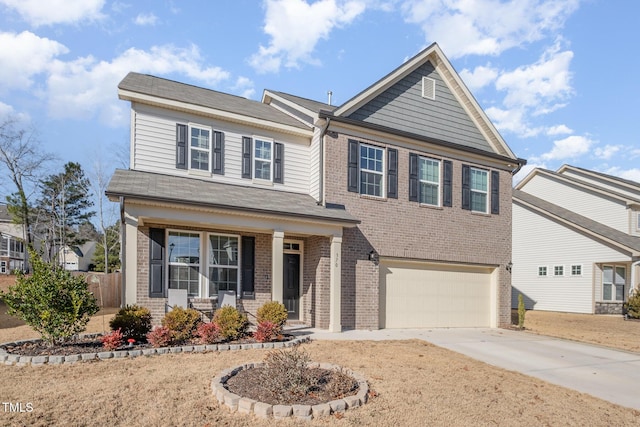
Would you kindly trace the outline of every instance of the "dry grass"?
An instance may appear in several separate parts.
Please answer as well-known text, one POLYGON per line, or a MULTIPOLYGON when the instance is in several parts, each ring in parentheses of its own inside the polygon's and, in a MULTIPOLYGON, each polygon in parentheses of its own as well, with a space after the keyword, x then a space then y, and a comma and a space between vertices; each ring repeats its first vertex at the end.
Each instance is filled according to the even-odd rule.
MULTIPOLYGON (((517 373, 503 370, 418 340, 377 342, 341 342, 319 341, 303 345, 313 360, 338 364, 359 371, 369 379, 371 388, 380 395, 363 407, 348 411, 343 416, 314 420, 311 425, 364 426, 411 426, 434 425, 460 426, 569 425, 640 425, 640 412, 517 373)), ((106 425, 265 426, 295 425, 308 426, 310 422, 263 420, 250 416, 231 413, 217 404, 210 391, 210 380, 221 370, 246 362, 263 360, 265 352, 258 350, 199 354, 180 354, 75 364, 68 366, 21 367, 0 365, 0 402, 31 402, 34 410, 30 413, 6 413, 0 405, 0 425, 5 426, 102 426, 106 425)), ((557 336, 576 334, 567 338, 593 340, 599 330, 603 341, 620 344, 617 330, 623 327, 621 335, 632 334, 637 341, 640 323, 628 322, 607 323, 601 328, 592 325, 615 318, 591 316, 574 320, 573 316, 528 311, 525 326, 533 332, 550 334, 555 327, 557 336)), ((0 308, 0 342, 36 336, 27 326, 6 324, 0 308)), ((102 331, 111 314, 94 317, 88 331, 102 331)))

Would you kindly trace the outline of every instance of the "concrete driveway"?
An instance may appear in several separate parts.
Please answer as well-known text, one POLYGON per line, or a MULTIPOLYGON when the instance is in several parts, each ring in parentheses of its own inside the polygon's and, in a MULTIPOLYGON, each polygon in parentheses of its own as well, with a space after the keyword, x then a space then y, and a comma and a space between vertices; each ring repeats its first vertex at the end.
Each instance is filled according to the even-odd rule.
POLYGON ((640 410, 640 394, 637 389, 640 382, 640 354, 621 351, 518 331, 480 328, 476 329, 441 328, 443 329, 410 329, 363 331, 348 331, 338 334, 315 330, 299 330, 301 334, 311 333, 312 339, 341 340, 391 340, 420 339, 504 369, 515 371, 594 396, 624 406, 640 410))

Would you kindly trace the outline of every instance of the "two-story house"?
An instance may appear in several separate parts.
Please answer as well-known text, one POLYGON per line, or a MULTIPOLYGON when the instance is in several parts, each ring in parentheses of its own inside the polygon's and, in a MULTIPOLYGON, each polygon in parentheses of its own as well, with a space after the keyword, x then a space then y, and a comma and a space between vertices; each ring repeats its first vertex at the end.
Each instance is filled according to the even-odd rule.
POLYGON ((6 205, 0 205, 0 274, 9 274, 17 270, 24 270, 25 266, 25 258, 24 227, 13 222, 6 205))
POLYGON ((435 43, 339 107, 266 89, 260 102, 142 74, 129 73, 118 86, 119 98, 131 102, 131 170, 116 170, 106 194, 120 203, 123 223, 124 302, 149 306, 157 322, 166 309, 168 289, 187 289, 189 303, 199 308, 215 307, 218 291, 233 291, 239 308, 252 313, 268 299, 284 302, 292 319, 327 330, 450 326, 489 327, 510 324, 511 280, 508 268, 511 261, 511 177, 525 161, 514 155, 435 43))
POLYGON ((527 309, 583 313, 620 313, 631 289, 638 286, 640 257, 640 183, 565 164, 555 172, 543 169, 533 169, 513 190, 513 307, 517 306, 517 295, 522 293, 527 309))

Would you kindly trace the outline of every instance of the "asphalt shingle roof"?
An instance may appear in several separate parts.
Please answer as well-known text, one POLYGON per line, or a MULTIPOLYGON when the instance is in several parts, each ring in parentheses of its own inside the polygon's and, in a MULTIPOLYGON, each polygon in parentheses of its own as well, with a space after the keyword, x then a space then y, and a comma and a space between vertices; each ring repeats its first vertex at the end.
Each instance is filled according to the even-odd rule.
POLYGON ((170 80, 140 73, 130 72, 118 85, 119 89, 133 92, 210 108, 290 126, 307 130, 310 128, 298 120, 269 105, 237 96, 170 80))
POLYGON ((290 217, 295 217, 356 224, 361 222, 352 216, 344 209, 319 206, 310 195, 286 192, 275 190, 241 186, 185 177, 181 177, 138 171, 117 169, 114 174, 106 191, 107 196, 117 197, 121 196, 149 200, 179 203, 190 205, 271 214, 290 217))
POLYGON ((270 90, 268 91, 301 106, 316 113, 318 113, 322 110, 331 112, 335 111, 338 107, 321 102, 308 99, 278 91, 270 90))
POLYGON ((539 209, 582 228, 587 229, 596 234, 625 246, 634 250, 640 251, 640 237, 635 237, 578 214, 574 212, 534 196, 521 190, 513 189, 513 195, 514 203, 520 201, 531 205, 539 209))

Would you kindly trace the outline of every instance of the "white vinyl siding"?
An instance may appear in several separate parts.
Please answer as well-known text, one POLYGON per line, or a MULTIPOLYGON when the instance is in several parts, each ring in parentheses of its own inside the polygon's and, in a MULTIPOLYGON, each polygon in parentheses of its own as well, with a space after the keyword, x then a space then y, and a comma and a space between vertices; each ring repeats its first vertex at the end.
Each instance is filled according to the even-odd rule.
POLYGON ((319 194, 320 188, 320 145, 319 130, 316 130, 313 137, 310 149, 309 164, 309 193, 314 199, 319 200, 321 195, 319 194))
POLYGON ((616 184, 603 178, 595 178, 579 172, 570 170, 565 170, 562 175, 578 179, 584 182, 596 185, 607 190, 615 191, 617 193, 623 194, 632 198, 640 199, 640 183, 635 190, 624 184, 616 184))
MULTIPOLYGON (((182 176, 189 176, 194 171, 176 169, 176 123, 189 124, 195 118, 183 113, 170 114, 166 111, 158 108, 134 104, 133 124, 134 124, 131 168, 135 170, 182 176)), ((265 132, 267 138, 284 144, 284 184, 274 184, 272 188, 298 193, 309 194, 310 186, 310 143, 308 139, 287 135, 265 132)), ((241 178, 242 136, 252 136, 255 130, 249 127, 198 117, 197 122, 202 125, 224 133, 224 175, 207 175, 213 181, 245 186, 254 185, 251 180, 241 178)), ((205 171, 197 171, 200 179, 205 171)))
POLYGON ((561 183, 554 179, 538 174, 524 185, 521 190, 559 206, 625 233, 629 233, 629 216, 625 202, 608 198, 601 194, 588 191, 565 183, 561 183))
POLYGON ((523 294, 527 309, 583 313, 593 313, 594 301, 599 301, 601 293, 600 276, 596 263, 618 262, 627 259, 626 255, 610 247, 537 214, 515 203, 513 209, 512 290, 512 306, 517 307, 518 293, 523 294), (567 275, 560 277, 553 277, 553 266, 560 265, 570 266, 582 264, 582 276, 567 275), (549 266, 548 277, 543 281, 538 275, 539 266, 549 266))

